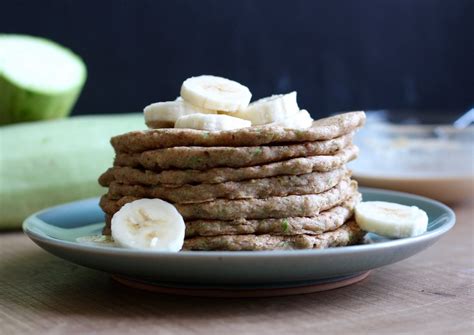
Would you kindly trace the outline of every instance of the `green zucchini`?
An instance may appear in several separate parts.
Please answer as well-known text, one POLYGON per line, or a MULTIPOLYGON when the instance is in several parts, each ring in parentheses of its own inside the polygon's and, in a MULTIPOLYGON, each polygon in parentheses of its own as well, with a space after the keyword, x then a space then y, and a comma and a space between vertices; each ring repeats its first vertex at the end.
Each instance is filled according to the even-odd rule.
POLYGON ((65 119, 16 124, 0 127, 0 228, 7 229, 19 227, 24 219, 34 212, 44 208, 62 203, 103 194, 106 191, 99 186, 97 180, 100 174, 112 165, 114 153, 109 141, 112 136, 131 131, 145 128, 143 114, 134 114, 103 116, 84 116, 65 119))
POLYGON ((41 38, 23 35, 0 34, 0 125, 21 122, 52 119, 64 117, 69 114, 81 91, 87 77, 86 68, 82 59, 71 51, 51 41, 41 38))

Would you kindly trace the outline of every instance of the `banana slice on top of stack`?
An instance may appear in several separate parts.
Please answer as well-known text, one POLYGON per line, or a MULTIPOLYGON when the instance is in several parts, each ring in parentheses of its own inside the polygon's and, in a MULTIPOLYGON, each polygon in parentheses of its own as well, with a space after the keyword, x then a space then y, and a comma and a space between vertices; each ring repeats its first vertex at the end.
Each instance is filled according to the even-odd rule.
POLYGON ((183 82, 180 93, 184 100, 185 100, 196 106, 207 109, 229 112, 233 112, 247 107, 252 96, 248 88, 234 81, 220 77, 208 75, 203 75, 201 76, 188 78, 183 82))
POLYGON ((231 130, 253 126, 266 125, 288 128, 310 128, 313 121, 308 111, 299 109, 297 102, 297 92, 292 92, 287 94, 275 95, 250 103, 252 95, 247 87, 229 79, 208 75, 187 78, 183 83, 180 92, 181 96, 174 101, 160 102, 151 104, 144 109, 145 122, 149 128, 187 128, 210 131, 231 130))
POLYGON ((217 112, 213 110, 209 110, 195 106, 187 102, 180 97, 173 101, 159 102, 151 104, 145 107, 144 111, 145 121, 149 128, 173 128, 176 122, 180 117, 195 114, 217 114, 217 112))

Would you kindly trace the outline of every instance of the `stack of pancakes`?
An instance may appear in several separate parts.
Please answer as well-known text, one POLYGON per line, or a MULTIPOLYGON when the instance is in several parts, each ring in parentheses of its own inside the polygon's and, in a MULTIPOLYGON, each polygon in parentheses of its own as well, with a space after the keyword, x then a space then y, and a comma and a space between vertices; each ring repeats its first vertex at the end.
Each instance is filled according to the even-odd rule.
POLYGON ((103 234, 111 234, 111 217, 126 203, 143 198, 159 198, 173 204, 184 218, 186 226, 185 250, 255 250, 306 249, 342 246, 357 243, 364 234, 352 219, 354 206, 362 199, 345 164, 357 157, 358 150, 352 143, 354 132, 365 123, 364 112, 352 112, 315 121, 309 129, 290 129, 267 126, 250 127, 236 130, 211 132, 188 129, 156 129, 128 133, 112 138, 111 142, 116 152, 114 166, 106 171, 99 179, 100 185, 108 187, 108 193, 101 198, 100 206, 106 214, 106 226, 103 234))

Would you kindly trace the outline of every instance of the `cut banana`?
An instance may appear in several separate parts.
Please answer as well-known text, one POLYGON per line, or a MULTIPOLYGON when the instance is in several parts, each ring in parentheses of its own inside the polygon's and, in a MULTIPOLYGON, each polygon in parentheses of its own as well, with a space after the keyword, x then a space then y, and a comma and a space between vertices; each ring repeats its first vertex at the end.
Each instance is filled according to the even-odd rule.
POLYGON ((213 131, 230 130, 243 128, 252 126, 250 121, 226 115, 193 114, 190 115, 182 116, 177 120, 175 124, 175 128, 189 128, 193 129, 213 131))
POLYGON ((248 107, 231 115, 233 116, 252 121, 252 125, 260 125, 280 121, 291 118, 291 117, 299 112, 299 108, 297 102, 297 92, 293 92, 283 95, 275 95, 252 102, 248 107))
POLYGON ((281 121, 275 122, 268 125, 275 126, 286 128, 294 128, 299 129, 310 128, 312 125, 314 120, 311 117, 308 111, 304 110, 302 110, 297 113, 281 121))
POLYGON ((355 207, 355 216, 357 224, 364 230, 388 237, 399 238, 415 236, 423 234, 427 230, 428 218, 426 212, 415 206, 407 206, 395 203, 376 201, 371 201, 367 202, 362 202, 355 207))
POLYGON ((197 113, 216 114, 216 111, 197 107, 183 100, 182 98, 178 97, 175 101, 159 102, 148 105, 144 109, 145 122, 149 128, 172 128, 179 117, 197 113))
POLYGON ((112 237, 116 243, 123 247, 143 249, 152 249, 156 251, 168 251, 175 252, 180 251, 184 242, 185 230, 185 226, 183 218, 172 204, 159 199, 140 199, 124 205, 112 218, 111 227, 112 237))
POLYGON ((247 107, 251 98, 251 94, 248 88, 234 81, 220 77, 208 75, 203 75, 201 76, 189 78, 183 82, 180 93, 183 99, 192 104, 199 107, 212 110, 216 110, 229 112, 233 112, 247 107))

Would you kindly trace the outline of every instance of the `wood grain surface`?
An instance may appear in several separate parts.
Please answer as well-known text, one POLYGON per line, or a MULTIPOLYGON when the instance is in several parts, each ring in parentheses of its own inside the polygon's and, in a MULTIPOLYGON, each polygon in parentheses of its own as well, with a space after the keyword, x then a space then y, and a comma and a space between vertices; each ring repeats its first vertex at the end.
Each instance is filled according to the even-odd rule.
POLYGON ((327 334, 466 334, 474 332, 474 305, 472 292, 474 281, 474 209, 473 202, 454 207, 459 220, 453 230, 432 247, 416 256, 396 264, 375 270, 365 281, 349 287, 306 295, 274 298, 242 299, 218 299, 179 297, 132 290, 111 281, 109 275, 69 263, 43 251, 20 232, 0 233, 0 334, 200 334, 314 334, 319 332, 327 334))

